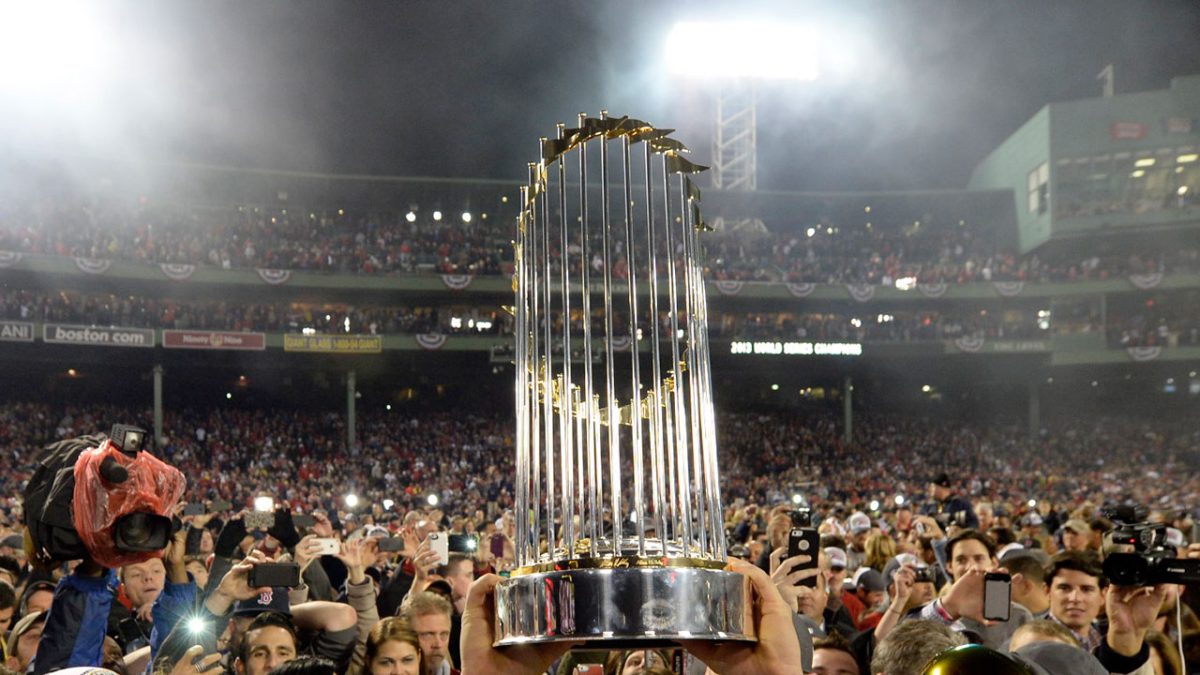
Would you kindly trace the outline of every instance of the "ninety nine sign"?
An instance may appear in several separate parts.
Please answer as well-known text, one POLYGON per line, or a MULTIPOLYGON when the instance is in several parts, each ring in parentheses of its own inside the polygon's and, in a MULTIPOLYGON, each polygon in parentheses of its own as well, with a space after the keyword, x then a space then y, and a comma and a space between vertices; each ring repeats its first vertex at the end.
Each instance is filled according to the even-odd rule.
POLYGON ((34 328, 33 323, 12 321, 0 321, 0 341, 27 342, 32 342, 34 339, 34 328))
POLYGON ((163 344, 164 348, 187 349, 253 350, 265 350, 265 333, 221 332, 177 330, 163 330, 163 344))
POLYGON ((380 353, 382 349, 382 336, 365 336, 351 335, 347 336, 325 335, 304 335, 284 334, 284 350, 291 352, 308 352, 331 353, 380 353))
POLYGON ((48 343, 129 347, 153 347, 155 343, 155 335, 153 329, 145 329, 110 327, 94 327, 73 325, 45 324, 43 328, 43 340, 48 343))
POLYGON ((863 352, 862 345, 857 343, 822 343, 800 342, 761 342, 735 341, 731 344, 730 354, 780 355, 801 355, 805 356, 818 355, 851 356, 860 356, 863 352))

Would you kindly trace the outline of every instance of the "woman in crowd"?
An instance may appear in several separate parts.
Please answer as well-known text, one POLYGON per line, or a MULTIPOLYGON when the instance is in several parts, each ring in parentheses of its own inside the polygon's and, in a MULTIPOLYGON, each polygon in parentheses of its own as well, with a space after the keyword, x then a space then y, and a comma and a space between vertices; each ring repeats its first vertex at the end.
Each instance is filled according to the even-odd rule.
MULTIPOLYGON (((425 672, 423 658, 418 637, 406 620, 399 617, 390 617, 379 621, 371 631, 366 642, 365 664, 366 672, 370 675, 421 675, 425 672)), ((352 668, 347 675, 360 675, 364 671, 357 671, 352 668)))

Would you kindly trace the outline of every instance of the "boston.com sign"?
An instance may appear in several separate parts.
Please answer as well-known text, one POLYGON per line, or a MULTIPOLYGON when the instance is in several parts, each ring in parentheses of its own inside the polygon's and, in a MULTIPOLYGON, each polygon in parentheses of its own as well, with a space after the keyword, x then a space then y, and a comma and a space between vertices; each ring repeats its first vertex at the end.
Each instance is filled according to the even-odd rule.
POLYGON ((155 332, 151 329, 145 329, 110 327, 100 327, 54 324, 44 324, 43 329, 43 339, 45 343, 129 347, 153 347, 155 342, 155 332))

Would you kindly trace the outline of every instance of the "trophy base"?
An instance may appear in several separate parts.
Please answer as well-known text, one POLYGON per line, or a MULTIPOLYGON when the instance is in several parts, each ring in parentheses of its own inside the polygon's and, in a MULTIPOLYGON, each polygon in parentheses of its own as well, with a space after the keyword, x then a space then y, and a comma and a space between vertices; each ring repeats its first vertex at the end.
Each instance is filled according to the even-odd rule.
POLYGON ((684 640, 733 641, 755 641, 750 578, 734 572, 700 567, 660 567, 651 569, 623 568, 557 570, 525 574, 504 580, 496 587, 496 646, 567 641, 602 642, 614 648, 622 645, 642 647, 670 646, 684 640))

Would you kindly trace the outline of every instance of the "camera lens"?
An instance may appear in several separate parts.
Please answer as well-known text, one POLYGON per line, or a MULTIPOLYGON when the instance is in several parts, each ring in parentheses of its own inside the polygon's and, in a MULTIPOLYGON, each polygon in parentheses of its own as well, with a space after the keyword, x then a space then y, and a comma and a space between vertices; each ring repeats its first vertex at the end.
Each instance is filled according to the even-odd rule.
POLYGON ((118 519, 113 527, 114 541, 115 546, 118 550, 126 552, 138 552, 159 550, 165 547, 171 532, 171 521, 165 517, 150 513, 138 512, 123 516, 118 519))

